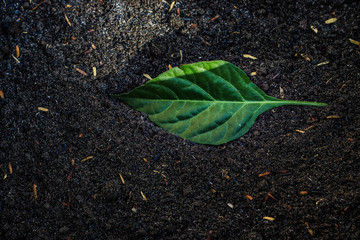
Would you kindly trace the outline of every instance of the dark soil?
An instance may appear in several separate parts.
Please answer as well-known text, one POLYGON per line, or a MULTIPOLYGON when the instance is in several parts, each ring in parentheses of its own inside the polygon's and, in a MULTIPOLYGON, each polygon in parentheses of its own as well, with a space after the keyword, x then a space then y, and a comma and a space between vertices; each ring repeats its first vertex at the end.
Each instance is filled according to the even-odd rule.
POLYGON ((0 89, 5 96, 0 101, 0 239, 311 239, 360 239, 360 166, 359 162, 360 108, 360 49, 348 39, 360 40, 360 6, 358 1, 283 1, 253 0, 177 1, 169 13, 170 1, 75 0, 71 1, 22 1, 0 0, 0 89), (288 99, 327 102, 329 106, 321 108, 297 106, 280 107, 262 114, 248 133, 241 138, 219 147, 195 144, 171 134, 155 125, 143 114, 111 98, 109 94, 125 92, 146 82, 145 73, 155 77, 172 66, 214 59, 227 60, 249 73, 256 72, 250 79, 271 96, 288 99), (257 60, 245 59, 242 54, 257 56, 257 60), (331 18, 339 18, 333 24, 324 23, 331 18), (92 68, 97 68, 97 76, 93 75, 92 68), (20 49, 17 57, 16 46, 20 49))

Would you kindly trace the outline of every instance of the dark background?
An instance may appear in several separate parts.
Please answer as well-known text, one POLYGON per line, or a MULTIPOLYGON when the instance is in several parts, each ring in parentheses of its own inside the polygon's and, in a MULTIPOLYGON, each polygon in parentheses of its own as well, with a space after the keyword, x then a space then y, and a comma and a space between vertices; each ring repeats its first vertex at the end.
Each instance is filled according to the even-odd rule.
POLYGON ((0 89, 5 96, 0 101, 0 239, 298 239, 360 239, 359 140, 360 129, 359 106, 359 46, 350 42, 349 38, 360 41, 360 7, 358 1, 205 1, 177 1, 169 13, 170 1, 117 1, 113 0, 35 1, 20 1, 0 0, 0 89), (248 73, 257 72, 250 79, 269 95, 285 99, 327 102, 329 106, 321 108, 297 106, 280 107, 262 114, 248 133, 235 141, 216 147, 191 143, 167 132, 151 123, 146 116, 113 99, 108 95, 128 91, 146 82, 145 73, 155 77, 172 66, 214 59, 226 60, 238 66, 248 73), (257 60, 245 59, 242 54, 257 56, 257 60), (324 21, 337 17, 337 21, 328 25, 324 21), (93 76, 92 67, 97 68, 97 77, 93 76), (47 108, 47 113, 37 108, 47 108), (16 45, 20 51, 17 58, 16 45), (263 218, 272 217, 273 221, 263 218))

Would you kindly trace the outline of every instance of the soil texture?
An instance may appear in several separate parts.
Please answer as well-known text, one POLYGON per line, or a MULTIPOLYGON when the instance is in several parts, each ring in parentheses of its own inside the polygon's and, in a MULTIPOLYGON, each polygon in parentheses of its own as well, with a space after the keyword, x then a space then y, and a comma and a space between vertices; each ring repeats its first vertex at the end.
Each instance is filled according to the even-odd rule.
POLYGON ((360 6, 358 1, 335 0, 301 1, 251 0, 177 1, 79 0, 56 1, 52 0, 23 1, 0 0, 0 239, 287 239, 360 239, 360 166, 359 162, 360 110, 360 6), (157 127, 145 115, 110 97, 111 94, 126 92, 148 81, 144 74, 155 77, 172 66, 215 59, 226 60, 243 69, 254 83, 271 96, 294 100, 326 102, 328 107, 283 106, 266 112, 260 116, 247 134, 236 140, 220 146, 194 144, 157 127), (252 55, 258 59, 245 58, 244 54, 252 55))

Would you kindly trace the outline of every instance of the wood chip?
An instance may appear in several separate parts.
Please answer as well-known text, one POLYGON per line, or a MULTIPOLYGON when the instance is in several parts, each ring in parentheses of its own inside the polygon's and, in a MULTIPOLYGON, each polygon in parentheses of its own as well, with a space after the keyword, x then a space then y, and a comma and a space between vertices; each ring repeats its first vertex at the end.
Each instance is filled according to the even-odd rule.
POLYGON ((350 38, 349 41, 354 44, 360 46, 360 42, 350 38))
POLYGON ((95 157, 93 156, 89 156, 81 160, 81 162, 84 162, 93 158, 95 157))
POLYGON ((325 118, 330 119, 338 119, 341 117, 337 115, 330 115, 325 118))
POLYGON ((255 60, 258 58, 248 54, 243 54, 244 59, 245 58, 249 58, 255 60))
POLYGON ((347 84, 343 84, 339 89, 341 91, 346 85, 347 84))
POLYGON ((147 74, 143 74, 143 76, 150 80, 152 80, 152 77, 151 76, 147 74))
POLYGON ((260 177, 266 176, 272 173, 270 172, 264 172, 266 173, 262 173, 257 176, 260 177))
POLYGON ((37 185, 35 184, 33 184, 33 197, 36 199, 38 199, 37 190, 37 185))
POLYGON ((82 74, 82 75, 87 76, 87 73, 84 71, 78 68, 76 68, 76 72, 77 71, 82 74))
POLYGON ((19 58, 20 54, 19 46, 17 44, 16 46, 16 57, 19 58))
POLYGON ((321 202, 325 200, 326 199, 322 198, 318 200, 315 204, 317 205, 321 202))
POLYGON ((157 171, 158 170, 154 170, 152 171, 159 174, 166 179, 166 175, 161 172, 157 171))
POLYGON ((281 87, 279 87, 279 92, 281 99, 284 99, 285 98, 284 89, 281 87))
POLYGON ((147 201, 147 199, 143 192, 141 190, 140 192, 144 200, 147 201))
POLYGON ((169 11, 170 12, 173 8, 175 4, 175 1, 173 1, 170 6, 169 11))
POLYGON ((38 107, 38 110, 41 111, 47 112, 50 111, 46 108, 42 107, 38 107))
POLYGON ((220 15, 216 15, 216 16, 209 20, 209 22, 211 22, 215 20, 220 17, 220 15))
POLYGON ((14 55, 10 55, 12 56, 14 60, 16 60, 17 63, 20 63, 20 60, 16 57, 14 55))
POLYGON ((304 129, 304 131, 306 131, 314 127, 313 126, 313 125, 310 126, 304 129))
POLYGON ((8 164, 9 169, 9 173, 12 174, 13 172, 12 166, 10 162, 8 164))
POLYGON ((1 89, 0 91, 0 98, 3 99, 4 99, 4 93, 1 89))
POLYGON ((326 85, 327 84, 335 77, 337 76, 335 76, 330 78, 326 81, 326 85))
POLYGON ((308 228, 308 231, 311 236, 314 236, 314 231, 312 229, 308 228))
POLYGON ((277 199, 270 193, 268 193, 267 196, 275 200, 277 199))
POLYGON ((274 217, 264 216, 263 219, 266 220, 273 221, 276 219, 274 217))
POLYGON ((316 33, 318 33, 318 29, 316 27, 312 26, 309 27, 316 33))
POLYGON ((131 16, 127 21, 127 23, 133 19, 134 17, 135 16, 131 16))
POLYGON ((256 76, 257 74, 257 72, 251 72, 250 75, 252 76, 256 76))
POLYGON ((64 15, 67 22, 70 27, 72 26, 72 25, 68 18, 66 14, 64 15))
POLYGON ((128 205, 130 203, 132 195, 132 191, 129 191, 127 203, 128 205))
POLYGON ((334 23, 339 19, 335 18, 331 18, 325 21, 326 24, 330 24, 334 23))
POLYGON ((305 132, 306 131, 300 130, 294 130, 297 132, 304 134, 305 132))
POLYGON ((91 46, 95 51, 97 47, 93 44, 91 44, 91 46))
POLYGON ((324 61, 326 62, 322 62, 316 65, 316 66, 320 66, 329 64, 329 61, 324 61))
POLYGON ((302 54, 300 55, 308 61, 311 61, 310 57, 306 54, 302 54))
POLYGON ((313 236, 314 236, 314 231, 312 229, 311 230, 309 225, 306 221, 305 224, 310 235, 313 236))
POLYGON ((251 201, 252 199, 253 201, 253 197, 249 195, 245 195, 245 199, 246 198, 251 201))
POLYGON ((121 173, 119 173, 119 177, 120 177, 122 183, 125 185, 125 182, 123 176, 122 177, 121 173))
POLYGON ((93 76, 96 77, 97 73, 96 67, 94 65, 93 70, 93 76))
POLYGON ((70 181, 73 173, 73 170, 71 170, 67 177, 67 180, 70 181))
POLYGON ((300 191, 300 195, 307 195, 308 193, 308 191, 300 191))

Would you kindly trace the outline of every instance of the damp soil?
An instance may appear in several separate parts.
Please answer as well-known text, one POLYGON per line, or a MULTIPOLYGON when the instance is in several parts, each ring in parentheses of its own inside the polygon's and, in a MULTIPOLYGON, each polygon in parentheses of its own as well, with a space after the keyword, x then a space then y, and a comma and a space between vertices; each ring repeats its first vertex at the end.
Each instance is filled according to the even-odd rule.
POLYGON ((357 1, 291 1, 254 0, 176 1, 171 10, 171 1, 74 0, 70 1, 19 1, 1 0, 0 5, 0 226, 0 239, 328 239, 360 239, 360 167, 359 163, 360 107, 359 46, 348 39, 360 40, 360 6, 357 1), (110 97, 111 94, 126 92, 148 81, 144 74, 154 77, 173 66, 214 59, 226 60, 243 69, 255 83, 269 95, 287 99, 326 102, 328 107, 283 106, 266 112, 259 117, 249 132, 241 138, 220 146, 194 144, 157 127, 145 115, 110 97), (242 57, 245 53, 255 56, 256 60, 242 57), (324 22, 332 17, 338 21, 328 24, 324 22))

